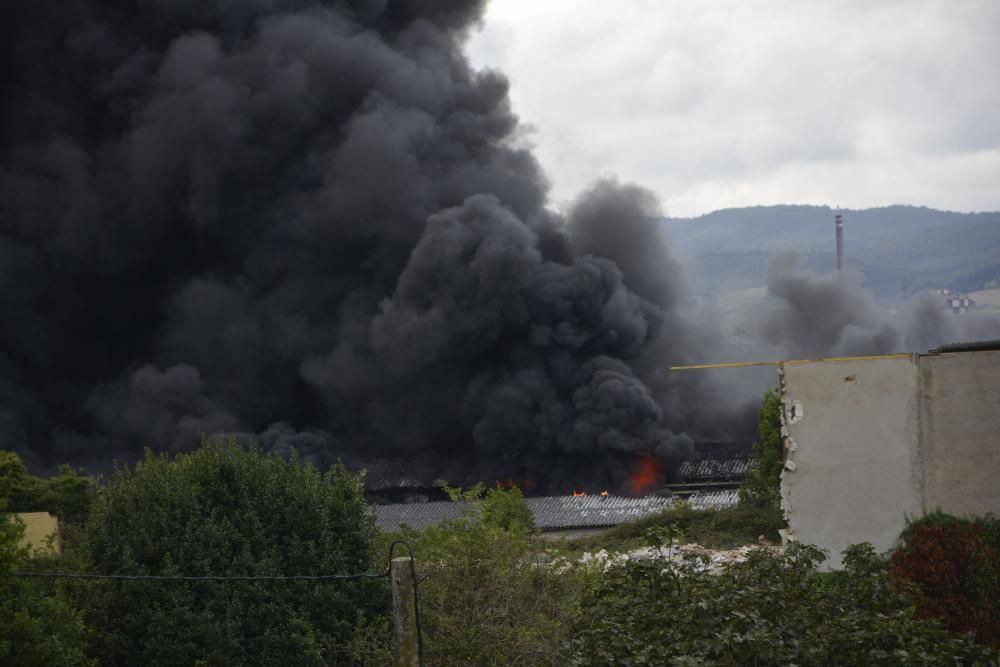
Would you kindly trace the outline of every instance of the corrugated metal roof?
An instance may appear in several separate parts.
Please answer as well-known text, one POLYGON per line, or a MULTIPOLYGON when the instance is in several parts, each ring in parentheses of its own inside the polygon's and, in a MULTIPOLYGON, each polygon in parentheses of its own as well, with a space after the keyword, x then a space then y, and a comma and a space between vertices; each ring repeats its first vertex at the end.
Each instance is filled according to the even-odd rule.
MULTIPOLYGON (((583 497, 563 496, 528 498, 527 503, 534 516, 536 525, 540 530, 611 527, 639 519, 667 508, 675 502, 675 498, 654 496, 634 497, 588 495, 583 497)), ((462 505, 448 501, 420 503, 381 505, 375 506, 378 527, 383 530, 394 530, 404 524, 417 529, 459 518, 462 505)), ((699 491, 686 499, 697 509, 716 508, 734 506, 738 500, 738 493, 737 490, 699 491)))
POLYGON ((638 519, 669 507, 673 501, 672 498, 652 496, 636 498, 629 497, 588 495, 583 497, 564 496, 529 498, 527 502, 535 517, 536 526, 543 530, 570 528, 608 527, 617 525, 638 519))
POLYGON ((434 501, 436 502, 381 505, 375 505, 377 527, 383 530, 395 530, 404 524, 417 530, 446 521, 451 521, 459 518, 462 507, 459 503, 448 501, 434 501))
POLYGON ((699 461, 686 461, 681 465, 679 472, 682 478, 688 481, 726 477, 743 477, 754 461, 750 458, 734 458, 732 459, 707 459, 699 461))

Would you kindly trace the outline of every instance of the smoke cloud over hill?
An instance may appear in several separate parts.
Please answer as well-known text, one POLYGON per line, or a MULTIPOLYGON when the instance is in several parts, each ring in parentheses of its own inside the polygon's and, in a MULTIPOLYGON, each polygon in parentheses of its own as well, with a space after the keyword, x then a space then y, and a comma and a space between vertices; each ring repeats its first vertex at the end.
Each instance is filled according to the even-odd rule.
MULTIPOLYGON (((660 238, 655 198, 639 187, 603 181, 581 195, 564 219, 546 208, 547 184, 533 156, 518 145, 518 126, 501 73, 472 70, 462 52, 463 38, 481 16, 484 3, 465 0, 282 0, 134 3, 80 0, 56 5, 18 3, 0 28, 0 115, 0 448, 17 450, 37 467, 65 461, 93 466, 135 457, 144 445, 173 451, 193 447, 204 432, 250 433, 268 449, 295 449, 321 462, 401 455, 481 475, 527 479, 556 490, 583 481, 618 486, 640 454, 675 459, 694 438, 742 438, 752 426, 758 387, 738 388, 711 375, 669 374, 669 364, 709 360, 728 344, 714 318, 692 306, 679 268, 660 238)), ((874 352, 954 338, 952 319, 929 326, 925 311, 914 314, 920 330, 887 323, 857 285, 800 275, 778 263, 768 285, 789 308, 759 328, 761 350, 770 344, 795 354, 874 352)))

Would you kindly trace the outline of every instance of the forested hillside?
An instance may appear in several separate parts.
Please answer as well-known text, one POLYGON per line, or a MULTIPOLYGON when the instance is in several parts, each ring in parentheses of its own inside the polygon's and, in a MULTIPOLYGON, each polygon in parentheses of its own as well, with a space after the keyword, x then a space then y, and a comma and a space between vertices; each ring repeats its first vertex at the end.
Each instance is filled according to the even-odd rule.
POLYGON ((821 273, 835 268, 834 214, 844 215, 846 262, 863 270, 868 287, 884 298, 892 300, 921 289, 943 287, 967 292, 991 286, 990 281, 1000 280, 1000 212, 965 214, 919 207, 895 206, 862 210, 831 209, 825 206, 796 206, 785 205, 721 210, 695 218, 665 218, 664 228, 678 257, 688 265, 691 287, 699 293, 708 290, 729 291, 763 284, 768 258, 776 252, 795 251, 804 254, 808 267, 821 273))

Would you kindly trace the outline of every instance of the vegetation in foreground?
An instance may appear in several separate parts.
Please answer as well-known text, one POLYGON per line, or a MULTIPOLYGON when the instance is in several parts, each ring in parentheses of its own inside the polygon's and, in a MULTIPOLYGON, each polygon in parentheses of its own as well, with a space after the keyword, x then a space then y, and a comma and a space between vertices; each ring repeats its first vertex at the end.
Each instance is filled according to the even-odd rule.
POLYGON ((780 554, 759 549, 746 562, 733 564, 717 577, 699 570, 697 561, 676 565, 653 561, 631 561, 611 569, 590 583, 581 600, 577 629, 572 640, 572 664, 693 665, 831 665, 992 664, 998 652, 968 636, 949 633, 940 622, 918 619, 906 597, 887 585, 886 562, 868 545, 858 545, 845 551, 845 570, 827 574, 816 572, 825 554, 813 547, 794 545, 780 554))
POLYGON ((0 586, 0 656, 10 659, 3 664, 100 665, 307 665, 350 664, 352 647, 359 630, 381 622, 390 604, 386 580, 282 582, 43 581, 10 577, 11 570, 65 570, 120 575, 209 576, 218 575, 260 576, 374 572, 385 567, 380 553, 376 560, 374 517, 364 497, 361 478, 336 465, 324 474, 309 464, 243 449, 231 439, 217 439, 194 452, 173 457, 150 454, 132 470, 120 470, 98 491, 84 523, 70 524, 63 557, 35 557, 16 547, 16 529, 3 533, 0 586), (46 626, 58 621, 58 633, 46 626))
MULTIPOLYGON (((134 471, 121 470, 103 486, 66 470, 50 481, 30 477, 13 455, 0 457, 0 502, 62 514, 66 549, 59 559, 30 553, 16 545, 22 526, 0 520, 0 663, 24 665, 231 664, 389 665, 392 660, 385 581, 309 583, 167 583, 41 581, 10 576, 16 569, 168 575, 347 573, 378 570, 391 540, 409 540, 418 561, 424 646, 427 665, 743 665, 997 664, 1000 621, 1000 523, 992 517, 963 519, 936 512, 910 523, 892 554, 878 555, 866 544, 847 550, 843 572, 818 572, 824 553, 799 544, 782 551, 762 550, 714 575, 696 557, 680 563, 659 558, 583 562, 581 551, 690 541, 721 548, 775 538, 782 521, 766 485, 776 483, 774 471, 749 478, 764 492, 746 494, 737 509, 696 511, 685 505, 582 542, 554 544, 538 535, 519 489, 447 489, 464 510, 461 519, 424 530, 378 535, 359 480, 338 466, 325 473, 303 463, 244 450, 231 441, 215 441, 192 453, 172 458, 150 454, 134 471)), ((765 399, 760 447, 768 446, 763 424, 777 414, 765 399)))
MULTIPOLYGON (((696 557, 682 563, 659 559, 583 562, 520 526, 506 530, 486 518, 490 497, 478 502, 467 497, 468 510, 464 519, 421 531, 404 531, 391 537, 411 540, 420 564, 423 624, 428 665, 601 665, 620 664, 643 665, 911 665, 991 665, 1000 659, 998 648, 940 617, 922 613, 910 592, 911 580, 896 578, 892 559, 875 553, 870 545, 856 545, 845 552, 845 570, 829 573, 817 569, 826 556, 818 548, 794 544, 783 551, 757 550, 744 562, 731 565, 721 574, 711 574, 696 557)), ((644 544, 686 538, 675 524, 668 530, 650 521, 644 544)), ((995 587, 980 596, 994 600, 1000 592, 995 587)))
POLYGON ((567 555, 604 550, 611 552, 623 552, 650 545, 650 536, 668 529, 677 529, 686 541, 693 542, 710 549, 728 549, 750 544, 759 544, 764 537, 764 542, 774 544, 780 543, 779 529, 785 526, 781 511, 770 508, 761 508, 743 505, 718 509, 696 510, 689 503, 679 502, 672 507, 630 523, 614 527, 603 533, 574 540, 557 542, 556 546, 567 555))

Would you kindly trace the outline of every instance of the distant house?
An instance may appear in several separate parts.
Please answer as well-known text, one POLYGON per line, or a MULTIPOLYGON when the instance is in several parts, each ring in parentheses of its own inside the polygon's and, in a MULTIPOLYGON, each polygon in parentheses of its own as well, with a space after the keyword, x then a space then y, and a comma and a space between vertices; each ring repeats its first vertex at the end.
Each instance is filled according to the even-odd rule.
POLYGON ((945 309, 957 314, 968 313, 975 305, 975 301, 965 294, 954 292, 948 289, 937 289, 932 292, 943 299, 945 309))

